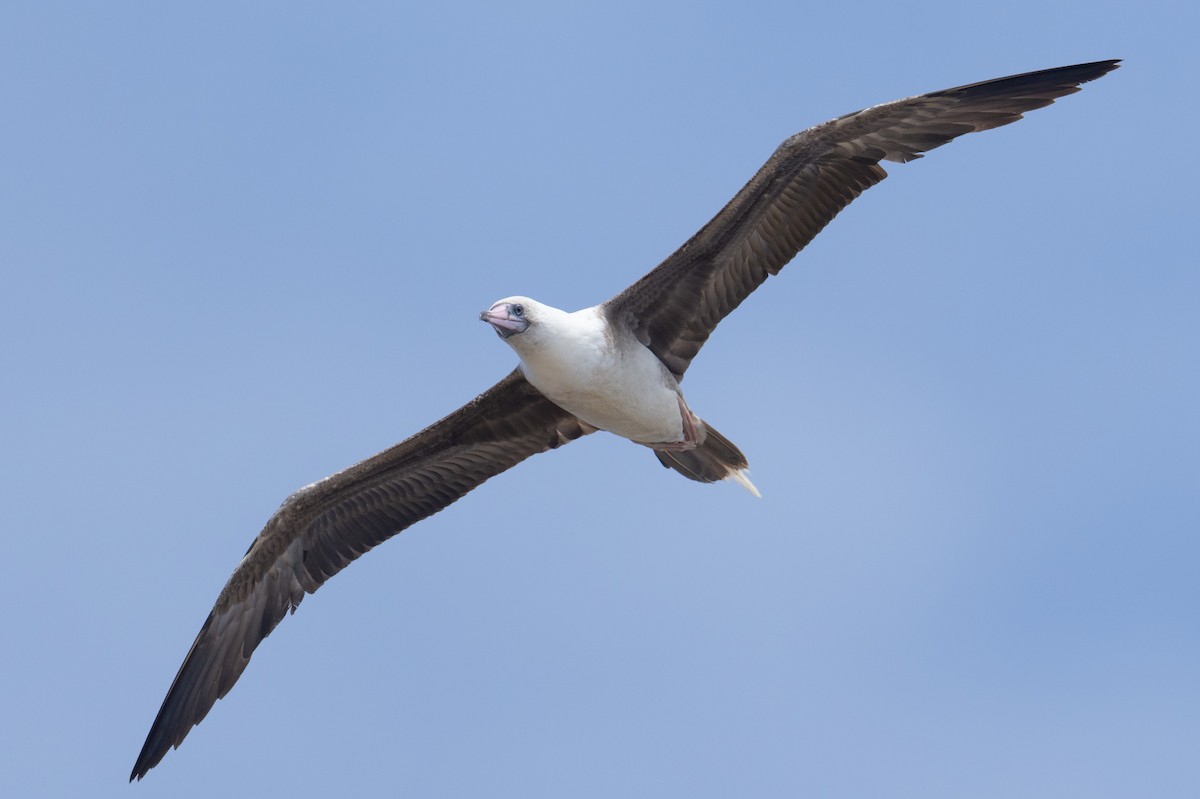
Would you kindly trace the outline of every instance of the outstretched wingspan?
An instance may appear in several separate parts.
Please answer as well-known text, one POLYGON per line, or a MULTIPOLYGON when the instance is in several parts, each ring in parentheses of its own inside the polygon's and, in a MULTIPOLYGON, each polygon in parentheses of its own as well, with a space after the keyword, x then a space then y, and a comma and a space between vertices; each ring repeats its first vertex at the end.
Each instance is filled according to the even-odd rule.
POLYGON ((272 516, 224 587, 173 681, 129 778, 141 778, 190 732, 238 680, 254 651, 289 611, 294 611, 303 598, 363 553, 413 524, 441 510, 483 482, 535 454, 560 446, 595 430, 544 398, 516 369, 495 386, 449 416, 386 451, 294 493, 272 516))
POLYGON ((365 551, 452 503, 478 485, 534 454, 557 447, 603 426, 638 442, 651 444, 662 461, 691 478, 706 482, 740 474, 747 462, 739 450, 703 422, 687 408, 677 383, 716 326, 770 275, 778 273, 846 204, 886 176, 879 161, 906 162, 963 134, 1008 124, 1118 67, 1114 60, 1035 72, 936 92, 874 107, 827 122, 789 138, 724 209, 666 261, 606 304, 570 314, 518 296, 497 303, 481 316, 520 353, 524 349, 537 365, 530 377, 578 417, 539 392, 518 369, 464 407, 389 450, 293 494, 266 524, 225 586, 175 678, 130 776, 140 779, 189 733, 238 680, 256 647, 301 600, 365 551))

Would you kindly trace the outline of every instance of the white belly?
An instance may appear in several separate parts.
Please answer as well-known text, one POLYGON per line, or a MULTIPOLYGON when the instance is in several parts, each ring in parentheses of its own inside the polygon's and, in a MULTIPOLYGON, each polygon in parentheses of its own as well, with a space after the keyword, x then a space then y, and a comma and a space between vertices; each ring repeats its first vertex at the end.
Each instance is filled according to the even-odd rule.
POLYGON ((684 435, 681 414, 676 391, 659 383, 636 386, 620 379, 626 374, 599 373, 595 381, 573 386, 547 386, 546 390, 531 378, 532 383, 557 404, 591 425, 640 443, 661 443, 682 441, 684 435))
POLYGON ((522 370, 531 384, 558 405, 591 425, 640 443, 661 443, 682 441, 684 434, 676 381, 659 359, 648 349, 632 340, 620 347, 612 345, 602 327, 595 334, 575 337, 572 341, 562 341, 562 346, 542 346, 536 352, 522 353, 522 370))

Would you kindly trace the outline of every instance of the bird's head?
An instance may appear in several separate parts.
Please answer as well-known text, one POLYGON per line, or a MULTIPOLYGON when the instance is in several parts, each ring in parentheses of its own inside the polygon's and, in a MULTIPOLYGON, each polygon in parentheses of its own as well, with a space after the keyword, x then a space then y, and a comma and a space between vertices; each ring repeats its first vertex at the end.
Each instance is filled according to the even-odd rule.
POLYGON ((510 338, 524 333, 532 326, 537 324, 540 306, 535 300, 521 296, 513 296, 498 301, 480 315, 480 319, 490 324, 498 335, 511 344, 516 344, 510 338))

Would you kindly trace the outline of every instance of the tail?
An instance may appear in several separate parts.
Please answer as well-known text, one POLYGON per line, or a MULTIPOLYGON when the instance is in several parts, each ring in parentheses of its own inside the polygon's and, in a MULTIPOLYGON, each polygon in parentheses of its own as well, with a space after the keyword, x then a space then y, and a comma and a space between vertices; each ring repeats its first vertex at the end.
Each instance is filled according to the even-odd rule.
POLYGON ((728 479, 736 481, 758 498, 762 496, 747 476, 748 461, 736 446, 709 425, 702 422, 703 434, 702 443, 694 449, 682 451, 654 450, 655 455, 662 464, 695 481, 710 483, 728 479))

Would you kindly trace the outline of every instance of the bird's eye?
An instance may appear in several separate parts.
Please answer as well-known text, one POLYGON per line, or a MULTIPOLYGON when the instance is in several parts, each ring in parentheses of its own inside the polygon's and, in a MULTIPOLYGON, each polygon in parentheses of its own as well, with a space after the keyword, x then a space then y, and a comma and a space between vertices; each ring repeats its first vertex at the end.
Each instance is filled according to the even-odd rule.
POLYGON ((512 314, 517 317, 524 317, 525 311, 523 304, 516 304, 511 307, 512 314))

